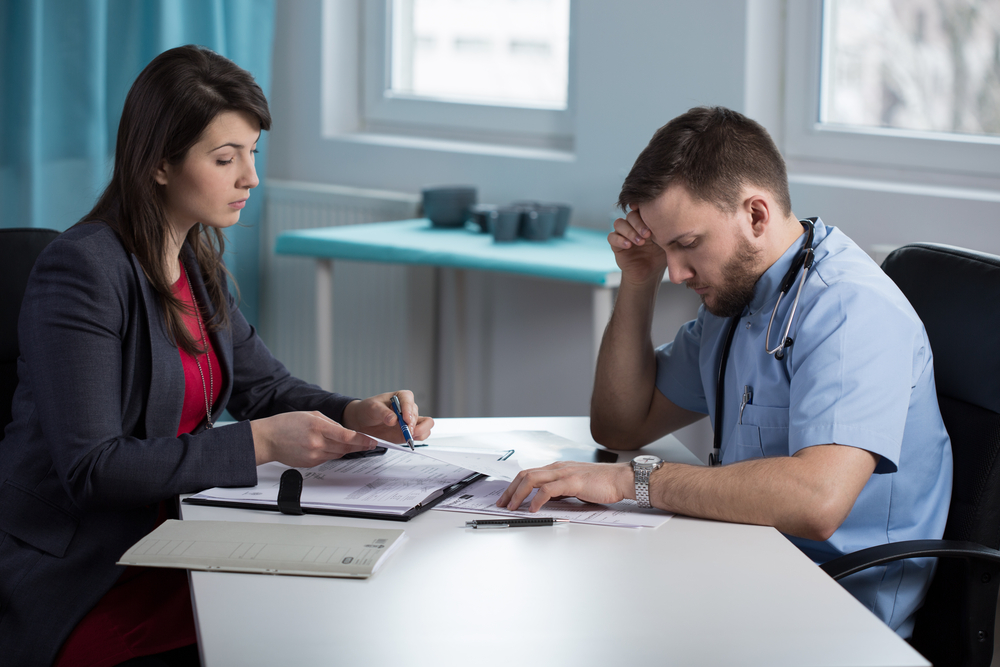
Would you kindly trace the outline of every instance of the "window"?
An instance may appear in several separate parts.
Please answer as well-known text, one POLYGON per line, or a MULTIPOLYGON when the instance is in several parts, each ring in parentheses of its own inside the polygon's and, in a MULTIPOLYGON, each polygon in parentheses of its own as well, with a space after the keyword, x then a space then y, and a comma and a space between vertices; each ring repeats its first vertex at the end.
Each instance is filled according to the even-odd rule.
POLYGON ((392 6, 391 95, 447 101, 563 110, 567 107, 569 22, 569 0, 394 0, 392 6))
POLYGON ((570 0, 390 0, 365 3, 364 130, 568 150, 572 147, 570 64, 570 0))
POLYGON ((831 0, 826 3, 821 122, 844 125, 969 134, 1000 135, 1000 3, 974 3, 969 0, 892 2, 888 0, 831 0))
POLYGON ((1000 175, 1000 3, 969 0, 816 0, 788 3, 789 51, 786 102, 786 151, 790 158, 814 159, 994 176, 1000 175))

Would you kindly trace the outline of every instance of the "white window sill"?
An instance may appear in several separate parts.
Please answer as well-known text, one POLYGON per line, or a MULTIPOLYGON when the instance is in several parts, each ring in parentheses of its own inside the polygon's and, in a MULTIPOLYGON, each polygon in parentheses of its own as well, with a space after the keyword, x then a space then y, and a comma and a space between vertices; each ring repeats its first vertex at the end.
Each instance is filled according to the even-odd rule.
POLYGON ((569 163, 576 161, 575 152, 554 149, 505 145, 435 138, 368 132, 354 132, 328 136, 327 139, 342 142, 451 153, 504 157, 527 160, 569 163))

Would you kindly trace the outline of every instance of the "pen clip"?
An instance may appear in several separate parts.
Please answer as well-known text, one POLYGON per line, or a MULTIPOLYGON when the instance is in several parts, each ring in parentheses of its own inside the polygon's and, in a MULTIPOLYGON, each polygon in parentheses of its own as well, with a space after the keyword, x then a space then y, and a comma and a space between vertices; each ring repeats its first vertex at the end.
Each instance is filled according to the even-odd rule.
POLYGON ((407 429, 407 426, 401 412, 401 406, 397 396, 393 395, 390 400, 391 407, 397 418, 399 424, 402 429, 407 429))
POLYGON ((397 396, 394 394, 390 400, 390 404, 397 418, 398 425, 401 429, 404 440, 413 452, 414 449, 413 438, 409 428, 401 413, 401 407, 397 396))
POLYGON ((745 384, 740 406, 738 423, 742 424, 743 413, 746 406, 752 403, 753 389, 748 385, 745 384))
POLYGON ((498 529, 507 528, 511 525, 507 523, 479 523, 476 521, 466 521, 466 527, 470 527, 474 529, 498 529))

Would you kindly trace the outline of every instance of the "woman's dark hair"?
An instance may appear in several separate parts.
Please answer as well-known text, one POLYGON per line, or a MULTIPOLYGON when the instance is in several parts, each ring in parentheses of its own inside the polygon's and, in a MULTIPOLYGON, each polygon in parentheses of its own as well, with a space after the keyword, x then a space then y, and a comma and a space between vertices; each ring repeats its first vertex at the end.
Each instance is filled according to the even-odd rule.
POLYGON ((792 212, 785 163, 773 140, 761 125, 739 113, 723 107, 696 107, 673 119, 659 129, 638 157, 623 184, 618 203, 624 212, 630 204, 641 204, 654 200, 673 182, 683 183, 693 197, 713 204, 723 211, 734 212, 739 205, 741 192, 746 185, 761 187, 773 195, 786 216, 792 212))
MULTIPOLYGON (((104 220, 118 233, 127 251, 135 255, 164 307, 169 334, 179 347, 192 354, 202 351, 183 324, 182 315, 187 305, 174 297, 164 262, 164 255, 169 229, 164 211, 162 188, 153 177, 164 160, 173 165, 180 164, 206 128, 221 111, 243 112, 257 119, 262 130, 270 130, 271 118, 264 94, 251 75, 228 59, 208 49, 192 44, 165 51, 152 60, 138 76, 127 95, 118 129, 113 175, 109 184, 92 210, 81 221, 104 220)), ((221 230, 199 224, 192 227, 185 238, 193 249, 215 313, 207 324, 212 331, 226 328, 229 324, 225 281, 228 274, 222 262, 225 238, 221 230)))

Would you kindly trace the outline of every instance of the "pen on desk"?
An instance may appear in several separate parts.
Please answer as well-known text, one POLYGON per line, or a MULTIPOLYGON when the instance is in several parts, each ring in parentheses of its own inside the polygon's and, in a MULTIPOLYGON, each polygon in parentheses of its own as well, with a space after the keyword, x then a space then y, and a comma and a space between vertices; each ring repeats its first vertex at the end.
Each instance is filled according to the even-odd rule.
POLYGON ((393 410, 395 413, 404 438, 412 452, 414 449, 414 444, 412 436, 408 426, 403 418, 399 401, 397 396, 393 395, 390 402, 393 410))
POLYGON ((549 526, 570 521, 566 519, 544 518, 526 518, 524 519, 473 520, 467 521, 465 526, 477 529, 484 528, 532 527, 533 526, 549 526))

